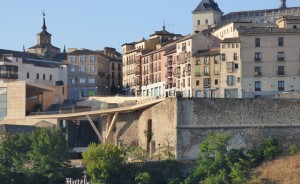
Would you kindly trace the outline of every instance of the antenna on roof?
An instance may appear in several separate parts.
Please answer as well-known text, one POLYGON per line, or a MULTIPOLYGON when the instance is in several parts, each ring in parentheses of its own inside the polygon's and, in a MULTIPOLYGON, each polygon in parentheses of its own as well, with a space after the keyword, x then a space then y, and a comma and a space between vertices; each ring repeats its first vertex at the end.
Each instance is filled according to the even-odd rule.
POLYGON ((166 26, 165 25, 165 21, 164 19, 163 26, 163 31, 165 31, 166 26))
POLYGON ((23 52, 25 52, 25 45, 23 45, 23 52))

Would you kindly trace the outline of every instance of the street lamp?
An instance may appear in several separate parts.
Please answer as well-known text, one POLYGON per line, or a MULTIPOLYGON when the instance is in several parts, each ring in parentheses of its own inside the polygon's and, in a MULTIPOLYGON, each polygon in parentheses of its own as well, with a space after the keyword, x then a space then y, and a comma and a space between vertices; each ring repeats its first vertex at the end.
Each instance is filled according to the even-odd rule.
POLYGON ((160 156, 160 143, 158 143, 158 159, 160 160, 161 159, 160 156))
POLYGON ((119 95, 119 91, 120 85, 118 85, 118 93, 119 95))
POLYGON ((106 86, 106 96, 108 96, 108 86, 106 86))
POLYGON ((248 87, 249 99, 250 97, 250 92, 251 84, 249 84, 248 87))

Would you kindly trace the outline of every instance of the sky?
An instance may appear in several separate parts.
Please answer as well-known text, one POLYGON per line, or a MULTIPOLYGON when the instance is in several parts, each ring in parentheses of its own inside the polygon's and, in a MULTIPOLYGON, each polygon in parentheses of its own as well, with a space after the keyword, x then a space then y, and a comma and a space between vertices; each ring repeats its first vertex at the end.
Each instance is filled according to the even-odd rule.
MULTIPOLYGON (((165 21, 167 31, 185 35, 192 33, 192 12, 202 0, 190 0, 186 1, 182 0, 113 0, 106 1, 102 0, 28 0, 24 1, 14 0, 2 0, 1 4, 0 27, 0 48, 4 49, 21 51, 24 45, 26 49, 37 44, 36 36, 41 30, 43 18, 42 14, 45 10, 47 31, 52 34, 52 45, 56 46, 63 49, 64 45, 68 48, 84 48, 94 50, 101 50, 105 47, 113 47, 121 51, 121 44, 138 41, 142 38, 147 38, 156 31, 162 30, 163 25, 165 21)), ((278 8, 280 5, 280 0, 253 0, 249 1, 241 0, 215 0, 219 5, 220 8, 225 14, 230 12, 247 10, 268 9, 278 8)), ((300 6, 300 0, 287 0, 287 6, 290 7, 300 6)))

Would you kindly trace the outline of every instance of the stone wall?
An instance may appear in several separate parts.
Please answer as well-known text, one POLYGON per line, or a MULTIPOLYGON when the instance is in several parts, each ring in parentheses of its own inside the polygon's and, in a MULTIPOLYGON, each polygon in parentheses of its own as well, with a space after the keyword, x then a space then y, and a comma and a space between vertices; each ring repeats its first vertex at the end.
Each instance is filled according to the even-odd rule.
MULTIPOLYGON (((167 143, 167 140, 175 149, 176 141, 176 122, 175 118, 176 110, 176 98, 168 98, 168 99, 160 103, 138 111, 124 114, 120 114, 117 119, 116 128, 113 134, 113 139, 116 144, 120 139, 123 144, 128 146, 132 145, 136 145, 140 146, 144 149, 148 148, 147 147, 147 138, 145 134, 145 130, 147 130, 148 125, 148 121, 151 120, 152 124, 152 137, 150 145, 150 150, 152 158, 153 157, 158 154, 159 151, 163 151, 164 147, 167 143)), ((105 130, 105 126, 103 126, 101 130, 105 130)), ((105 119, 102 120, 105 122, 105 119)))
POLYGON ((277 138, 284 148, 288 148, 292 142, 300 147, 300 100, 276 99, 178 99, 177 104, 178 107, 177 112, 178 119, 177 124, 177 159, 195 159, 198 157, 199 145, 206 136, 208 132, 228 132, 233 136, 229 146, 231 148, 252 148, 260 145, 263 140, 271 136, 277 138))

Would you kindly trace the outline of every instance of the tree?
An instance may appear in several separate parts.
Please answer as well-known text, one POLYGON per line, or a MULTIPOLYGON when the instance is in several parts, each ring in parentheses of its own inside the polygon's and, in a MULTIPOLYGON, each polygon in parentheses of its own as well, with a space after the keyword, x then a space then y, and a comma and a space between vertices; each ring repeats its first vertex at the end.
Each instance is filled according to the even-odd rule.
POLYGON ((66 146, 65 138, 60 129, 39 129, 29 134, 23 134, 23 133, 15 135, 8 134, 3 137, 0 144, 0 173, 1 183, 12 183, 12 179, 16 183, 56 183, 64 180, 65 169, 68 167, 68 162, 70 153, 66 146))
POLYGON ((109 182, 113 175, 115 175, 119 174, 123 165, 124 159, 122 152, 119 148, 113 145, 107 144, 99 144, 93 143, 88 146, 88 150, 87 151, 82 153, 83 158, 83 162, 86 164, 87 168, 87 172, 88 174, 91 178, 92 182, 99 182, 100 180, 104 180, 104 181, 109 183, 109 182))
POLYGON ((58 181, 64 180, 64 172, 69 165, 70 152, 67 147, 64 135, 60 129, 47 129, 43 128, 31 133, 29 137, 31 141, 31 148, 28 153, 29 158, 31 163, 31 167, 29 167, 29 172, 31 176, 30 178, 42 180, 52 183, 58 181))
POLYGON ((148 172, 145 172, 141 173, 137 173, 137 174, 135 178, 135 182, 138 184, 150 184, 151 180, 151 176, 148 172))

